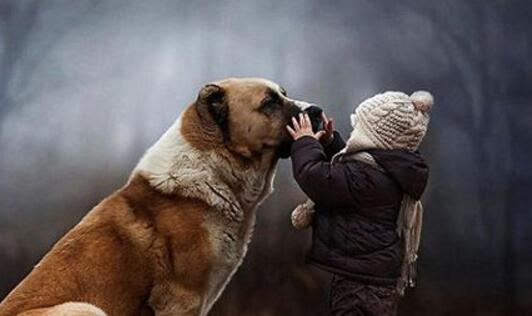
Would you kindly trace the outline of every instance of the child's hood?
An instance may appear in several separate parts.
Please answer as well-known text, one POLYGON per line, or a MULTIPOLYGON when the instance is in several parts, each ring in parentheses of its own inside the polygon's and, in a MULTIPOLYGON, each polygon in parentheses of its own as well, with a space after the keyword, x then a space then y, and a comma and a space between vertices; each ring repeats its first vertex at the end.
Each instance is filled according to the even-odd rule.
POLYGON ((415 199, 419 200, 427 185, 429 169, 424 159, 419 152, 399 149, 391 150, 373 149, 371 150, 367 150, 384 170, 394 178, 403 191, 415 199))

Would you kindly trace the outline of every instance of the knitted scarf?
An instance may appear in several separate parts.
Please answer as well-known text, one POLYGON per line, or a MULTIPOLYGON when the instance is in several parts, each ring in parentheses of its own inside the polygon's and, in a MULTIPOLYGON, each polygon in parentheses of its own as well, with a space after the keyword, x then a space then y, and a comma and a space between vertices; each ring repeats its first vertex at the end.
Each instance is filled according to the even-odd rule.
MULTIPOLYGON (((415 287, 416 265, 421 234, 423 209, 420 201, 413 198, 407 194, 404 194, 401 202, 399 214, 397 220, 397 226, 396 230, 398 235, 402 240, 404 244, 404 255, 401 270, 401 275, 396 286, 398 292, 401 296, 404 295, 406 287, 415 287)), ((309 199, 304 203, 297 206, 292 213, 291 218, 293 226, 298 229, 303 229, 310 226, 314 212, 314 203, 309 199)), ((365 151, 361 151, 354 153, 349 153, 344 149, 335 155, 331 161, 331 163, 339 161, 357 160, 368 164, 384 172, 384 170, 375 160, 372 155, 365 151)))

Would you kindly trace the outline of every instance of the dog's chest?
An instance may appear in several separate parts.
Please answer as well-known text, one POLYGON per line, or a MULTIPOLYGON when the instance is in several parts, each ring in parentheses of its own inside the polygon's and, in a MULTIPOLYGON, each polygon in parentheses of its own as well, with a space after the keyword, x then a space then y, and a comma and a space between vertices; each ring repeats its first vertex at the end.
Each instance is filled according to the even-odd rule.
POLYGON ((255 220, 254 218, 247 218, 241 223, 234 222, 221 218, 216 218, 218 216, 213 216, 214 218, 208 218, 205 224, 209 238, 213 260, 215 264, 214 268, 226 266, 230 267, 236 264, 239 264, 245 255, 247 245, 250 241, 255 220))
POLYGON ((208 218, 205 224, 205 228, 207 229, 211 248, 211 271, 209 277, 209 288, 206 294, 205 300, 206 305, 211 305, 216 299, 229 281, 236 270, 243 260, 247 251, 247 247, 252 235, 255 222, 255 215, 253 211, 243 222, 239 223, 232 222, 215 216, 208 218))

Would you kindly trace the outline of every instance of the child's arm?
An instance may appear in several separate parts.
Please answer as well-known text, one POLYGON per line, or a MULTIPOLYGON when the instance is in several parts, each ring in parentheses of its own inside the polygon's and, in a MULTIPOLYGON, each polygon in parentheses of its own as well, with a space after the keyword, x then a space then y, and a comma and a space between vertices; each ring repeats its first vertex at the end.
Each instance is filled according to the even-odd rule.
POLYGON ((327 160, 331 160, 334 155, 344 148, 346 144, 345 142, 338 131, 334 131, 333 134, 332 139, 329 143, 325 144, 323 144, 324 146, 324 151, 327 157, 327 160))
POLYGON ((311 136, 304 136, 296 140, 292 146, 291 155, 294 178, 306 195, 317 204, 337 208, 352 206, 353 202, 351 198, 346 198, 351 196, 349 185, 349 180, 345 169, 345 165, 341 163, 330 164, 326 154, 320 142, 311 136))

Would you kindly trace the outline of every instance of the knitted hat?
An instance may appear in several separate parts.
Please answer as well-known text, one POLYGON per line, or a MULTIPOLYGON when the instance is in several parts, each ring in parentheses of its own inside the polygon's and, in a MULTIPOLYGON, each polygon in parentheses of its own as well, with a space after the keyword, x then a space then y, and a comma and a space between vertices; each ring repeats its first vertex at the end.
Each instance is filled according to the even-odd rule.
POLYGON ((416 150, 420 144, 427 130, 429 119, 428 112, 433 104, 433 97, 429 92, 423 91, 416 91, 410 96, 401 92, 388 91, 374 96, 364 101, 356 108, 355 113, 351 115, 351 122, 353 129, 350 139, 348 140, 345 152, 353 152, 371 148, 392 149, 405 149, 416 150))

